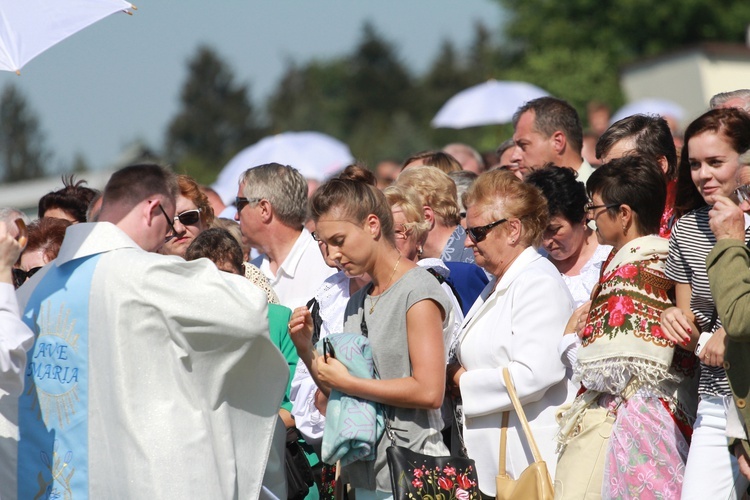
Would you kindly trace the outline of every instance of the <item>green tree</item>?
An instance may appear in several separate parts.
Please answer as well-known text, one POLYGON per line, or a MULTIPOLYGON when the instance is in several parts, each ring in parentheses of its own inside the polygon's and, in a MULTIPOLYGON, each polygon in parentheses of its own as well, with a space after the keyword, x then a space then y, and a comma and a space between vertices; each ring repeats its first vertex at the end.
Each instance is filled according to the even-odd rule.
POLYGON ((52 156, 45 147, 45 139, 40 127, 39 120, 29 106, 25 98, 14 84, 9 84, 5 88, 0 99, 0 179, 9 182, 37 178, 43 176, 48 162, 52 156))
POLYGON ((256 122, 252 105, 248 97, 248 85, 235 83, 234 73, 213 49, 201 45, 188 63, 189 72, 181 93, 181 109, 169 125, 166 137, 166 152, 169 158, 176 163, 179 170, 187 172, 201 182, 211 182, 226 162, 243 148, 255 142, 263 136, 263 130, 256 122))

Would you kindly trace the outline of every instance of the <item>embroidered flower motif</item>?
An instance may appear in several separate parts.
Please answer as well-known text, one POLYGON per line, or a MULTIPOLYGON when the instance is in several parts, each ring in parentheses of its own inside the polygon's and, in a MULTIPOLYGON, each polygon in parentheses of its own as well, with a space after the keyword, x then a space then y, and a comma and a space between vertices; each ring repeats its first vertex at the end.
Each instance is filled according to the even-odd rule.
POLYGON ((443 473, 448 476, 455 476, 456 474, 456 470, 454 467, 450 466, 446 466, 443 470, 443 473))
POLYGON ((452 481, 446 477, 442 476, 438 479, 438 484, 441 489, 449 491, 453 488, 453 481, 452 481))
POLYGON ((628 264, 616 270, 615 275, 626 279, 631 279, 638 275, 638 271, 637 267, 631 264, 628 264))
POLYGON ((422 477, 424 473, 422 469, 414 469, 413 472, 414 477, 416 478, 420 478, 422 477))
POLYGON ((660 338, 666 338, 663 331, 659 325, 652 325, 651 328, 651 334, 653 337, 660 338))
POLYGON ((459 500, 469 500, 470 496, 468 492, 467 491, 460 488, 457 488, 456 493, 456 498, 459 500))
POLYGON ((625 318, 624 314, 619 310, 615 310, 610 312, 608 323, 609 326, 616 327, 622 326, 624 324, 625 318))
POLYGON ((414 479, 412 482, 412 485, 417 488, 421 488, 423 487, 423 483, 422 481, 418 479, 414 479))
POLYGON ((582 334, 582 338, 585 339, 591 337, 593 332, 594 328, 593 326, 589 324, 584 329, 582 334))
POLYGON ((460 488, 466 490, 467 490, 473 486, 473 482, 464 474, 458 474, 457 477, 457 482, 460 488))

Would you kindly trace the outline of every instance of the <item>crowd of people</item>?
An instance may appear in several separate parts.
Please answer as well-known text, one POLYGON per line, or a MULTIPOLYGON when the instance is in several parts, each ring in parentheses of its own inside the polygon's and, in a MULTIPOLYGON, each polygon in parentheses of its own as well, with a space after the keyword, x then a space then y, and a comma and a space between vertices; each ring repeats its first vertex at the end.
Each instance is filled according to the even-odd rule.
MULTIPOLYGON (((385 499, 394 497, 386 448, 392 443, 425 455, 467 457, 475 462, 477 485, 463 477, 461 488, 478 487, 481 499, 495 498, 501 447, 507 475, 517 479, 535 460, 512 401, 516 392, 559 499, 742 499, 750 483, 749 423, 750 241, 750 89, 716 95, 707 110, 677 136, 663 117, 635 114, 600 129, 589 147, 597 161, 584 160, 585 136, 576 110, 563 100, 545 96, 525 103, 513 116, 514 136, 499 146, 492 164, 466 144, 416 154, 386 169, 351 165, 313 190, 293 165, 247 165, 232 204, 190 177, 155 164, 132 165, 115 172, 101 193, 70 177, 61 190, 41 196, 36 221, 11 207, 0 208, 0 498, 327 498, 385 499), (514 390, 503 379, 507 368, 514 390)), ((454 494, 454 483, 438 485, 454 494)))

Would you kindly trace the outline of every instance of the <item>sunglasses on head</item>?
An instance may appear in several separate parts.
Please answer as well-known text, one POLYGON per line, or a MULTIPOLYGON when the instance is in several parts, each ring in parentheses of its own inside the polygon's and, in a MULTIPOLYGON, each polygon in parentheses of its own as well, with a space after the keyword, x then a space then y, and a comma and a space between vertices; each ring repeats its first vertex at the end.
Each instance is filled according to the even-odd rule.
POLYGON ((480 242, 486 239, 487 235, 491 229, 507 221, 507 217, 482 226, 467 228, 466 231, 469 237, 475 244, 480 242))
POLYGON ((12 271, 13 280, 15 288, 18 288, 22 285, 42 268, 42 266, 32 268, 27 271, 21 270, 23 269, 13 268, 12 271))
POLYGON ((174 218, 175 221, 179 220, 180 223, 185 226, 190 225, 194 225, 199 222, 200 218, 201 209, 190 209, 177 214, 174 218))

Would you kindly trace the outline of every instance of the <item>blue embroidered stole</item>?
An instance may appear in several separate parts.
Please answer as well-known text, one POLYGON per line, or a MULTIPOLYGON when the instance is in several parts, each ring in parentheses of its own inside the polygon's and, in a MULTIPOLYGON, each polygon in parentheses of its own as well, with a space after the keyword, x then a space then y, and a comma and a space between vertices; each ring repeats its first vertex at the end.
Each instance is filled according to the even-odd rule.
POLYGON ((28 355, 24 392, 19 399, 18 498, 28 499, 49 498, 71 499, 88 497, 88 451, 89 301, 92 277, 100 254, 66 263, 60 267, 52 266, 32 293, 24 313, 24 322, 36 333, 35 343, 28 355))

